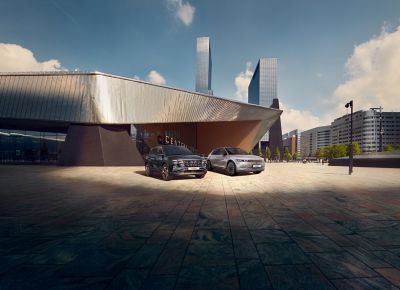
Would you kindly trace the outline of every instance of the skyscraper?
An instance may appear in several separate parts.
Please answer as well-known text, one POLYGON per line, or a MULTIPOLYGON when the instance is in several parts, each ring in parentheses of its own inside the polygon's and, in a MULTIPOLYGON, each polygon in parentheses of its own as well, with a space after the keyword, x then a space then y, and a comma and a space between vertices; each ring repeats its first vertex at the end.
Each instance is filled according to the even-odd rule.
MULTIPOLYGON (((274 99, 277 99, 277 58, 260 58, 255 70, 248 88, 248 102, 254 104, 261 105, 269 108, 272 104, 274 99)), ((269 141, 269 132, 267 132, 260 141, 269 141)))
POLYGON ((197 37, 197 47, 196 52, 197 56, 196 79, 196 86, 195 90, 198 92, 212 95, 213 93, 211 87, 212 65, 211 52, 210 41, 209 37, 197 37))
POLYGON ((277 58, 261 58, 258 63, 248 88, 248 102, 251 103, 261 105, 266 107, 270 107, 273 103, 273 99, 277 99, 277 58))

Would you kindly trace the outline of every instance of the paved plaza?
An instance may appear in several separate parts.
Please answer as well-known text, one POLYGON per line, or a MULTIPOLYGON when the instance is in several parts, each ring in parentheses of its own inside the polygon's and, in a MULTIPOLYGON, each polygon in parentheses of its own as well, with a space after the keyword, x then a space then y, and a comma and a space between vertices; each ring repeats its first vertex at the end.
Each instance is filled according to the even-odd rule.
POLYGON ((314 164, 267 164, 267 170, 259 175, 248 174, 232 177, 210 171, 203 180, 185 177, 167 182, 144 176, 142 167, 74 167, 32 166, 0 166, 0 289, 264 289, 397 289, 400 285, 400 169, 355 168, 353 176, 347 175, 347 167, 332 167, 314 164))

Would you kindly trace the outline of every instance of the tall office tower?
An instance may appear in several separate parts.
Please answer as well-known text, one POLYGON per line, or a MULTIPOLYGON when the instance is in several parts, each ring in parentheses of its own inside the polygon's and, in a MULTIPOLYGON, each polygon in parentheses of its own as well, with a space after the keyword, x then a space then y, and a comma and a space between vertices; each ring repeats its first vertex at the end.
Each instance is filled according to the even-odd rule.
POLYGON ((273 103, 273 99, 277 99, 277 58, 261 58, 258 63, 248 88, 248 101, 249 103, 261 105, 266 107, 270 107, 273 103))
MULTIPOLYGON (((271 107, 273 100, 277 98, 277 58, 261 58, 258 63, 248 88, 248 102, 254 104, 261 105, 267 107, 271 107)), ((267 132, 260 141, 269 141, 269 132, 267 132)))
POLYGON ((211 88, 212 65, 211 52, 210 41, 209 37, 197 37, 197 47, 196 52, 197 56, 196 79, 196 86, 195 90, 198 92, 208 94, 212 96, 213 92, 211 88))

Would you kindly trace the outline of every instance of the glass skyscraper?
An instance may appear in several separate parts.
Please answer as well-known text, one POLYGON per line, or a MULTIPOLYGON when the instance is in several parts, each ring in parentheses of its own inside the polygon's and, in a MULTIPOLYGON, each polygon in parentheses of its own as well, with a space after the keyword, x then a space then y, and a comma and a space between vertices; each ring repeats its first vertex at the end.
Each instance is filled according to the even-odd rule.
MULTIPOLYGON (((270 107, 273 103, 273 99, 277 99, 277 58, 261 58, 258 63, 248 88, 248 102, 254 104, 261 105, 266 107, 270 107)), ((268 132, 262 137, 261 141, 268 141, 268 132)))
POLYGON ((248 88, 248 102, 254 104, 270 107, 272 105, 273 99, 277 98, 277 58, 261 58, 258 63, 248 88))
POLYGON ((195 90, 198 92, 212 95, 213 93, 211 86, 212 65, 211 52, 210 41, 209 37, 197 37, 197 47, 196 52, 197 56, 196 79, 196 86, 195 90))

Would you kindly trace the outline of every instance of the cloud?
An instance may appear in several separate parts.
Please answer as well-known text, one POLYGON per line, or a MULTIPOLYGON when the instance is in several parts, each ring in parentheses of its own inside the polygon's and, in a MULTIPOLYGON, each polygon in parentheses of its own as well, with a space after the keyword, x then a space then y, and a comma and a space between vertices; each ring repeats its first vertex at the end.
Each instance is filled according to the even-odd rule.
POLYGON ((372 37, 370 40, 354 47, 353 53, 346 63, 345 66, 347 80, 336 88, 333 98, 336 104, 339 104, 336 109, 337 114, 343 114, 344 110, 344 104, 353 98, 356 111, 362 109, 367 110, 371 107, 382 105, 385 111, 400 111, 400 27, 389 33, 386 26, 384 26, 380 35, 372 37))
POLYGON ((4 43, 0 43, 0 71, 5 72, 17 72, 40 71, 53 71, 64 70, 61 65, 59 61, 55 59, 51 59, 43 62, 38 61, 30 50, 19 45, 15 44, 4 43))
POLYGON ((252 67, 252 63, 247 61, 246 65, 246 69, 244 72, 240 72, 235 78, 236 94, 236 98, 240 101, 244 102, 248 102, 248 87, 250 82, 253 75, 252 67))
POLYGON ((323 74, 321 73, 317 73, 316 76, 318 78, 322 78, 323 76, 323 74))
POLYGON ((299 110, 290 108, 284 103, 280 102, 280 107, 283 111, 282 116, 281 114, 282 133, 286 133, 296 129, 300 131, 308 130, 308 129, 324 125, 330 124, 330 120, 326 123, 322 123, 321 117, 316 116, 310 111, 299 110))
POLYGON ((147 81, 152 83, 160 85, 164 85, 166 84, 166 80, 165 79, 161 74, 154 70, 150 71, 147 77, 147 81))
POLYGON ((167 4, 169 9, 174 12, 175 16, 176 17, 182 21, 184 25, 189 26, 190 26, 193 20, 194 15, 195 11, 195 7, 193 6, 188 2, 183 2, 183 0, 167 0, 167 4))
POLYGON ((385 25, 378 36, 374 36, 369 40, 354 47, 352 54, 348 59, 345 65, 345 81, 337 86, 332 95, 327 101, 333 105, 331 110, 327 112, 321 117, 315 115, 310 111, 306 111, 291 109, 289 105, 280 103, 283 110, 282 117, 282 129, 284 133, 294 129, 306 130, 317 126, 328 125, 335 119, 343 115, 347 112, 344 106, 350 99, 354 101, 354 110, 369 110, 369 108, 381 105, 385 111, 400 111, 400 25, 390 33, 385 25))
POLYGON ((141 78, 137 75, 133 75, 133 77, 132 78, 137 80, 141 80, 141 78))

